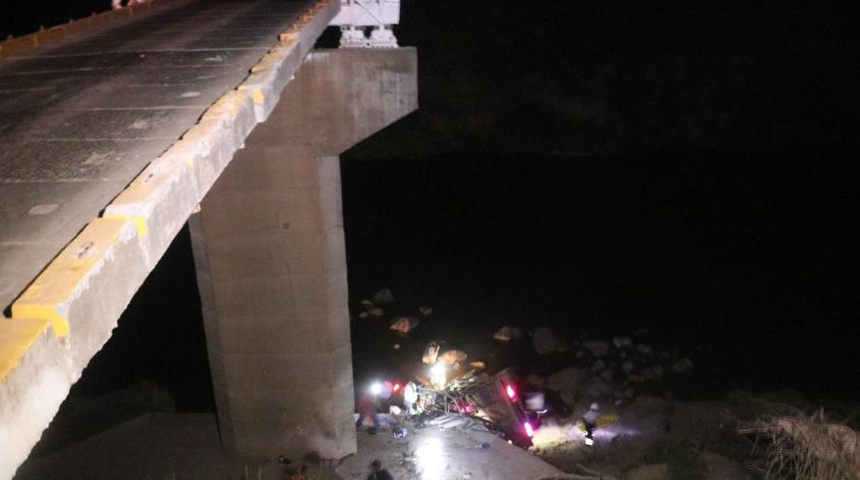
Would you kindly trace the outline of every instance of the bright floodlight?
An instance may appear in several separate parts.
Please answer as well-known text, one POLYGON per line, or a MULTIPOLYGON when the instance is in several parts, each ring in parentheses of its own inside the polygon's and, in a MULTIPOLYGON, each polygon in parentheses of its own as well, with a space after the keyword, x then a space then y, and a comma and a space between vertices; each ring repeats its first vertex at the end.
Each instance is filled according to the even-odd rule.
POLYGON ((444 365, 440 364, 434 364, 430 369, 430 380, 433 385, 441 387, 445 385, 446 381, 446 374, 444 365))
POLYGON ((382 391, 382 384, 379 382, 374 382, 370 387, 370 392, 374 395, 379 395, 382 391))

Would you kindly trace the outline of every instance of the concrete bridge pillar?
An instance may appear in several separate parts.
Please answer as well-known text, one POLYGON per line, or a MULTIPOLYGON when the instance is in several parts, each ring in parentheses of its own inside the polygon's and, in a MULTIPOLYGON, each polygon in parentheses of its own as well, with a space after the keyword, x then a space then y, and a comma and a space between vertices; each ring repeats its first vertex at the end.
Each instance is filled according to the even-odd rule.
POLYGON ((190 219, 198 281, 204 312, 208 348, 222 440, 227 450, 247 458, 271 458, 283 453, 295 459, 310 453, 325 459, 337 459, 356 452, 352 365, 348 307, 347 271, 342 217, 339 153, 417 108, 417 55, 414 48, 374 50, 317 50, 307 57, 267 121, 256 127, 203 201, 200 212, 190 219))

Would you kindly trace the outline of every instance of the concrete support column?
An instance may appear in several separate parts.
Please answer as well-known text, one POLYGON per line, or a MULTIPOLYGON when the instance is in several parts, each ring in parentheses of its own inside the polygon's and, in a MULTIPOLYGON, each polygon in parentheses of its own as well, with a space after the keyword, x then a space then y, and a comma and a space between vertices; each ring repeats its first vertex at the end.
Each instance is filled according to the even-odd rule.
POLYGON ((356 452, 352 366, 347 300, 348 292, 341 196, 339 153, 417 108, 417 62, 415 49, 314 51, 308 56, 267 121, 256 127, 204 200, 200 211, 190 221, 220 427, 225 448, 241 456, 253 458, 274 457, 283 453, 298 459, 309 453, 334 460, 356 452))

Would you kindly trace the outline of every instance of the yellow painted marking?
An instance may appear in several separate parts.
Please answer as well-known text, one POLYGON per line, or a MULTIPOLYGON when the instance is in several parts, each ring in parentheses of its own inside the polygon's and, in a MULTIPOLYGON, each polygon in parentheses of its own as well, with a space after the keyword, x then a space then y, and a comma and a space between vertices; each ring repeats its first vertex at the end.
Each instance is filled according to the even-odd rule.
POLYGON ((148 226, 146 220, 146 218, 140 215, 124 215, 116 213, 109 214, 105 214, 103 218, 124 220, 133 222, 135 224, 137 232, 139 238, 146 238, 148 234, 148 226))
POLYGON ((59 306, 68 303, 80 293, 80 289, 86 287, 88 280, 96 265, 101 262, 108 249, 119 242, 123 230, 127 228, 128 220, 119 218, 97 218, 90 223, 36 279, 12 305, 11 309, 13 319, 32 318, 50 320, 58 337, 67 337, 70 332, 69 320, 59 306))
POLYGON ((255 103, 258 104, 263 104, 264 102, 264 95, 261 89, 254 89, 252 92, 252 97, 255 103))
POLYGON ((0 319, 0 382, 4 381, 20 362, 26 353, 38 339, 50 327, 50 322, 45 319, 0 319))

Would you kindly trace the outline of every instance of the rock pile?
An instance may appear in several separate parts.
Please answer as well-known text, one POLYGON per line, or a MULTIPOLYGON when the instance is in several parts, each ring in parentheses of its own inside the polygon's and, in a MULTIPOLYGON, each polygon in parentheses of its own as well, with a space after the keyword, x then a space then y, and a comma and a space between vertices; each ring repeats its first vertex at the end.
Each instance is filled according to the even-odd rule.
POLYGON ((629 402, 641 391, 656 386, 670 375, 689 375, 693 367, 693 361, 674 352, 656 350, 650 344, 636 342, 630 337, 613 337, 611 341, 595 340, 578 341, 569 346, 563 345, 547 326, 536 330, 531 337, 537 354, 563 353, 572 355, 572 365, 546 378, 531 376, 528 380, 531 385, 556 391, 565 403, 571 406, 581 399, 609 401, 618 404, 629 402))

